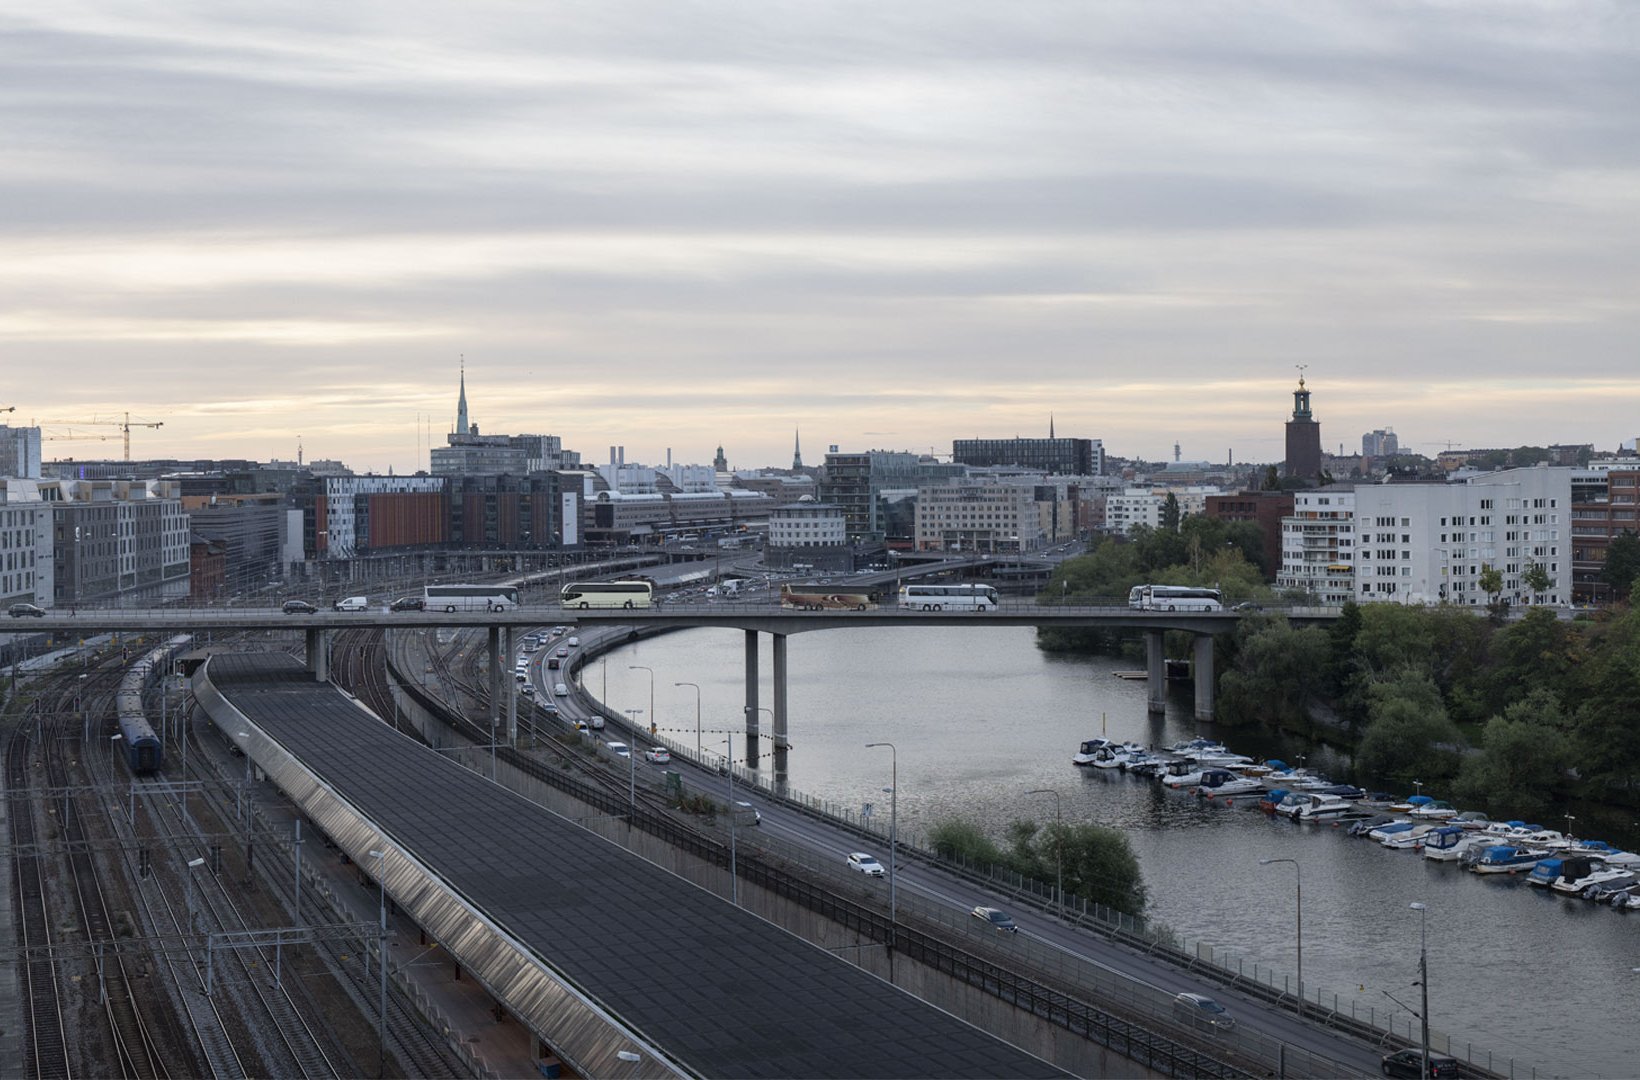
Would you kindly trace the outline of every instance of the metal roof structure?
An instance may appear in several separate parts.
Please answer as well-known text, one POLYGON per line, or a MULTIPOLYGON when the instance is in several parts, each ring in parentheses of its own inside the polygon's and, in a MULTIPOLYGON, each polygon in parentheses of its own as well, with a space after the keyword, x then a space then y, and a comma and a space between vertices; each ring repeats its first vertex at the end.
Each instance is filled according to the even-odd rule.
POLYGON ((293 659, 280 655, 215 655, 195 676, 195 692, 220 727, 366 871, 384 877, 388 895, 449 949, 514 1015, 561 1048, 569 1037, 571 1064, 592 1075, 689 1075, 728 1077, 1050 1077, 1064 1072, 642 859, 401 735, 331 685, 318 683, 293 659), (649 1051, 642 1066, 618 1062, 615 1051, 636 1047, 649 1051), (379 869, 368 850, 385 850, 379 869))

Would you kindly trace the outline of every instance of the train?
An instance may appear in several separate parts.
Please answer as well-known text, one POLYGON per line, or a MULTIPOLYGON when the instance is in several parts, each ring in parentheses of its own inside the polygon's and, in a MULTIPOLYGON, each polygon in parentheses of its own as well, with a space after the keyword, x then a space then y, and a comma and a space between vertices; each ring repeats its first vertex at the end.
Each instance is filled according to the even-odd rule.
POLYGON ((146 654, 127 671, 116 694, 116 719, 121 737, 122 750, 132 774, 138 776, 151 775, 159 771, 163 764, 163 744, 146 718, 144 707, 144 693, 164 675, 175 655, 191 643, 191 635, 180 635, 170 639, 146 654))

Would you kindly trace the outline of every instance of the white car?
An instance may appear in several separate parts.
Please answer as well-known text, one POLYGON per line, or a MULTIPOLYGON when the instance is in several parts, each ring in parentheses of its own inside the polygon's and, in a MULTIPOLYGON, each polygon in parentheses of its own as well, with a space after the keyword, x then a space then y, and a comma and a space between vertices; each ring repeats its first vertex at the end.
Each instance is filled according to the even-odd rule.
POLYGON ((565 683, 561 682, 555 684, 553 692, 557 696, 568 696, 569 690, 565 683))
POLYGON ((872 855, 860 852, 854 852, 847 855, 847 862, 850 867, 869 876, 878 877, 885 875, 885 869, 879 861, 872 855))
POLYGON ((625 743, 612 741, 605 744, 610 752, 610 753, 617 757, 626 758, 630 758, 630 747, 625 743))
POLYGON ((664 747, 652 747, 645 751, 645 757, 649 761, 656 764, 666 764, 670 762, 671 758, 669 750, 664 747))

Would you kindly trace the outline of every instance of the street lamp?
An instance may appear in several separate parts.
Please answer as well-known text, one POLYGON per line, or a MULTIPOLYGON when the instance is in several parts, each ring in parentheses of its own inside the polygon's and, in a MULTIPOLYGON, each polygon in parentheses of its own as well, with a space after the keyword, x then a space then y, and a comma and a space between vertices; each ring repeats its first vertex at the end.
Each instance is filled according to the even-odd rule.
MULTIPOLYGON (((242 742, 241 749, 246 765, 244 782, 240 790, 239 813, 242 819, 245 815, 245 797, 252 779, 252 763, 247 747, 242 742)), ((241 731, 236 734, 240 740, 248 740, 249 736, 248 732, 241 731)))
POLYGON ((385 1029, 388 953, 388 943, 385 910, 385 851, 370 850, 368 854, 377 860, 377 874, 379 890, 379 949, 380 989, 378 1078, 385 1077, 385 1029))
MULTIPOLYGON (((194 932, 196 927, 196 918, 193 897, 193 876, 191 872, 185 875, 186 895, 186 907, 188 918, 188 929, 190 934, 194 932)), ((205 859, 201 857, 187 862, 186 866, 189 871, 196 869, 205 863, 205 859)))
MULTIPOLYGON (((629 801, 635 821, 635 755, 636 747, 635 740, 628 744, 629 772, 629 801)), ((638 730, 638 722, 637 717, 643 713, 642 708, 624 709, 629 718, 629 726, 634 733, 638 730)))
POLYGON ((649 675, 650 700, 649 705, 649 714, 651 725, 651 734, 655 732, 657 725, 654 704, 655 674, 653 668, 643 665, 629 665, 629 670, 645 670, 649 675))
POLYGON ((698 684, 691 682, 675 682, 674 687, 690 686, 694 688, 696 699, 697 729, 697 762, 701 759, 702 752, 701 741, 701 689, 698 684))
POLYGON ((731 896, 732 903, 738 906, 738 881, 736 847, 736 806, 733 794, 733 774, 734 766, 732 744, 733 732, 729 730, 726 734, 727 746, 727 765, 726 770, 728 793, 728 809, 730 825, 730 850, 731 896))
POLYGON ((1420 1014, 1422 1041, 1422 1075, 1428 1077, 1430 1068, 1429 1061, 1430 1052, 1429 1045, 1427 947, 1427 906, 1420 902, 1413 902, 1408 907, 1420 914, 1420 964, 1421 1010, 1420 1014))
POLYGON ((897 925, 896 858, 897 836, 897 748, 890 742, 883 741, 866 744, 866 748, 888 747, 891 752, 891 817, 889 869, 890 913, 891 925, 897 925))
POLYGON ((1296 902, 1296 921, 1295 936, 1297 951, 1298 1017, 1302 1021, 1305 1001, 1304 992, 1302 954, 1302 890, 1301 867, 1297 860, 1292 858, 1259 859, 1260 865, 1269 865, 1287 862, 1295 867, 1296 902))
POLYGON ((1054 841, 1056 860, 1056 892, 1062 917, 1064 913, 1065 903, 1063 890, 1062 859, 1063 838, 1062 833, 1061 800, 1059 793, 1052 789, 1034 789, 1026 793, 1030 795, 1052 795, 1055 801, 1056 819, 1056 830, 1054 841))

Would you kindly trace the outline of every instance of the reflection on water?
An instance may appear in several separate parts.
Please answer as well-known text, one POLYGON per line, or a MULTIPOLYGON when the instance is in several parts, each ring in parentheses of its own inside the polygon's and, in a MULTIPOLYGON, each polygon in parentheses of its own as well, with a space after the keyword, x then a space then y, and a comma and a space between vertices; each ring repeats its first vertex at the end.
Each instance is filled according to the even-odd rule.
MULTIPOLYGON (((1051 816, 1052 801, 1025 792, 1044 787, 1060 791, 1065 819, 1099 822, 1125 830, 1139 856, 1151 897, 1150 914, 1185 936, 1291 972, 1295 964, 1293 867, 1259 865, 1259 858, 1296 857, 1303 867, 1305 983, 1382 1011, 1414 1000, 1420 929, 1411 901, 1428 904, 1431 1025, 1507 1059, 1510 1055, 1561 1075, 1636 1076, 1632 1023, 1640 1005, 1640 913, 1620 913, 1529 888, 1519 879, 1484 878, 1343 835, 1343 830, 1268 819, 1245 800, 1229 808, 1124 775, 1073 767, 1069 761, 1080 740, 1100 735, 1162 745, 1198 734, 1221 735, 1239 752, 1295 758, 1308 749, 1269 735, 1217 731, 1191 720, 1188 692, 1174 694, 1165 717, 1146 715, 1144 682, 1117 679, 1118 660, 1044 656, 1027 628, 874 628, 806 633, 789 638, 790 780, 794 788, 849 806, 886 803, 890 755, 863 744, 887 739, 898 747, 902 835, 913 835, 948 815, 980 820, 999 835, 1012 818, 1051 816)), ((654 667, 655 720, 674 740, 692 744, 696 729, 694 690, 674 682, 700 683, 702 744, 722 750, 725 738, 711 729, 743 728, 742 633, 703 628, 635 643, 607 658, 608 699, 614 708, 650 708, 650 676, 628 664, 654 667)), ((1339 765, 1324 749, 1309 749, 1311 768, 1339 765)), ((769 705, 769 648, 764 640, 762 705, 769 705)), ((596 691, 603 677, 595 662, 583 678, 596 691)))

